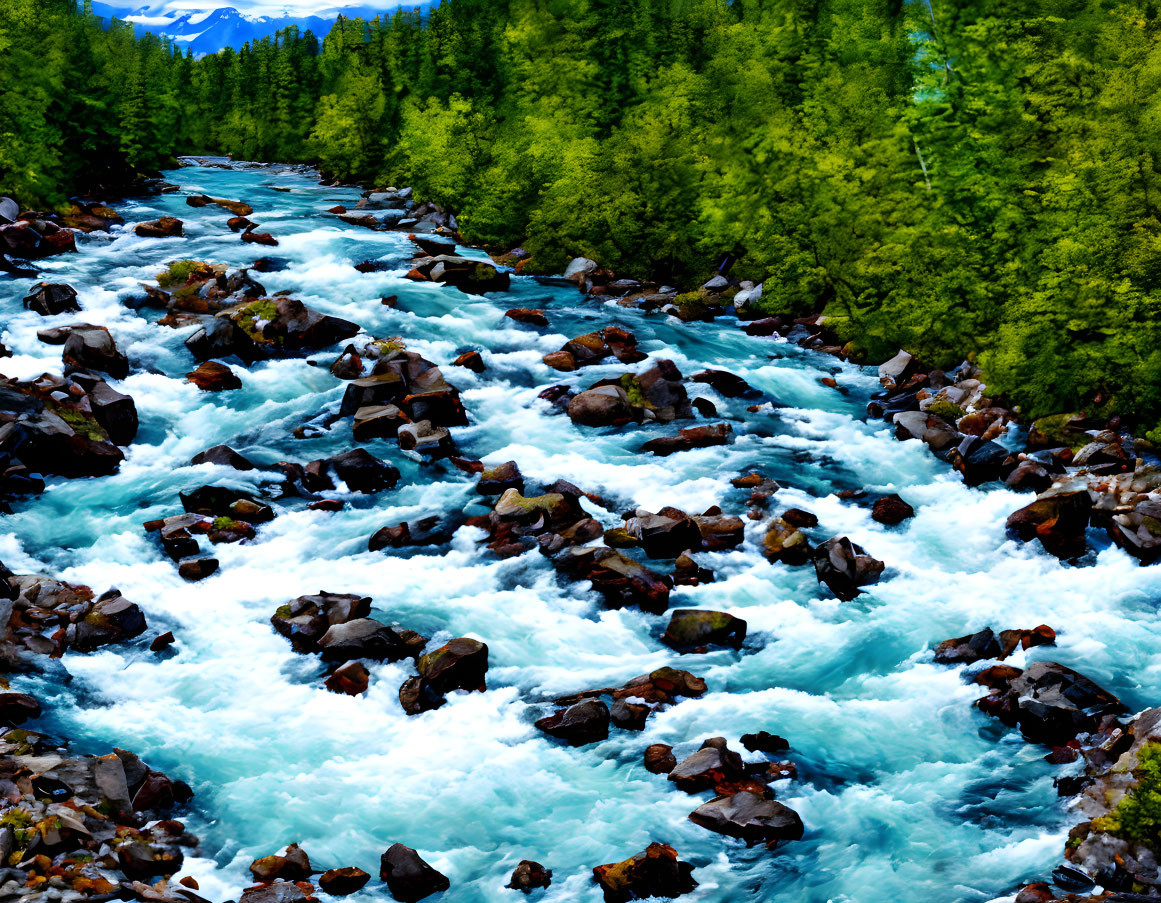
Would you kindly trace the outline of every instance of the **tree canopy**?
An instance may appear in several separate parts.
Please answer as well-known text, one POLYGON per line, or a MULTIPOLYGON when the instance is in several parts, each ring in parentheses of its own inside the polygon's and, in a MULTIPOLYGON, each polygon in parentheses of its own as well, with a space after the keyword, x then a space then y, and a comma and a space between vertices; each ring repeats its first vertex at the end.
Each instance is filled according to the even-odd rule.
POLYGON ((736 257, 735 275, 764 282, 762 304, 776 312, 824 311, 855 352, 878 358, 902 345, 940 367, 976 353, 993 390, 1006 393, 1030 416, 1077 410, 1138 415, 1147 430, 1161 419, 1161 185, 1157 174, 1161 149, 1161 23, 1153 0, 448 0, 428 12, 401 10, 369 20, 340 18, 326 36, 290 31, 197 60, 119 23, 102 23, 67 0, 8 0, 0 9, 0 187, 28 204, 61 204, 71 192, 124 183, 127 174, 158 168, 175 152, 220 152, 251 159, 316 162, 330 176, 379 184, 403 184, 454 209, 466 239, 502 249, 521 242, 541 271, 559 270, 570 255, 590 256, 620 272, 685 285, 705 277, 726 253, 736 257))

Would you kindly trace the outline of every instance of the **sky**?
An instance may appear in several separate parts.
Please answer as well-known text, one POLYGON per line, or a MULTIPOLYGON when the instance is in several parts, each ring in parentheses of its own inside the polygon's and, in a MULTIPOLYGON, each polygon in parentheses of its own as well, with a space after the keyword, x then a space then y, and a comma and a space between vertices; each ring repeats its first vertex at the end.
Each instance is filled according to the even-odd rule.
POLYGON ((338 0, 107 0, 112 5, 137 10, 145 7, 149 15, 163 15, 168 12, 181 11, 211 10, 231 7, 246 15, 253 16, 278 16, 287 15, 296 16, 321 15, 347 5, 385 9, 392 9, 401 5, 414 5, 414 0, 353 0, 349 4, 338 0))

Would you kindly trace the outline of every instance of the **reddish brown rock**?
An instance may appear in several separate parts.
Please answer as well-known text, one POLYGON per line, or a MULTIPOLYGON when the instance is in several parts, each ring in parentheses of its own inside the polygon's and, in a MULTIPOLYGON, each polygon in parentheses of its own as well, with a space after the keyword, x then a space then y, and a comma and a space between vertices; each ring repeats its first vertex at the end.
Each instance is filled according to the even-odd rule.
POLYGON ((912 506, 907 503, 896 494, 877 499, 872 508, 872 518, 876 521, 885 525, 896 525, 914 516, 915 512, 912 506))
POLYGON ((473 350, 463 353, 453 361, 453 365, 463 367, 477 373, 483 373, 486 367, 482 358, 479 352, 473 350))
POLYGON ((672 751, 672 747, 665 744, 652 744, 645 749, 644 756, 644 767, 652 774, 668 774, 677 766, 677 761, 672 751))
POLYGON ((320 888, 326 893, 335 896, 345 896, 356 892, 366 885, 370 877, 368 873, 356 867, 344 867, 327 870, 318 879, 320 888))
POLYGON ((203 361, 196 369, 186 374, 187 380, 206 392, 218 392, 243 388, 239 377, 227 366, 217 361, 203 361))
POLYGON ((182 221, 174 217, 164 216, 159 219, 139 224, 135 227, 134 231, 138 236, 150 238, 179 237, 184 235, 182 221))
POLYGON ((329 691, 353 696, 357 696, 367 691, 369 684, 369 672, 359 661, 353 661, 341 666, 327 678, 324 685, 329 691))
POLYGON ((543 312, 537 310, 525 308, 516 308, 506 311, 505 316, 518 322, 543 327, 547 326, 548 322, 547 318, 543 312))

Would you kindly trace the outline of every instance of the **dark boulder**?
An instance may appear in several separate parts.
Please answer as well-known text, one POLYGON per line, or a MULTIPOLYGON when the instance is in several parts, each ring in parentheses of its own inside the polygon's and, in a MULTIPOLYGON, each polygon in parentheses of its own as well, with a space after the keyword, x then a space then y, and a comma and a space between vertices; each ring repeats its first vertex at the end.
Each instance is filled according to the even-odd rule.
POLYGON ((695 382, 709 385, 722 396, 729 398, 743 397, 748 398, 756 397, 762 393, 749 385, 744 379, 730 372, 721 370, 706 370, 694 374, 691 379, 695 382))
POLYGON ((642 900, 656 897, 673 898, 692 892, 698 883, 692 878, 693 866, 686 862, 679 860, 676 851, 670 846, 656 842, 650 844, 646 850, 624 861, 596 866, 593 870, 594 879, 602 889, 605 903, 628 903, 633 900, 642 900))
POLYGON ((449 880, 420 857, 417 851, 396 842, 382 854, 381 860, 380 877, 387 885, 392 896, 401 903, 414 903, 436 893, 448 890, 450 886, 449 880))
POLYGON ((69 285, 62 283, 49 283, 41 282, 34 286, 30 294, 25 297, 23 301, 24 307, 43 316, 47 316, 70 312, 79 312, 81 308, 77 300, 77 292, 69 285))
POLYGON ((915 512, 912 506, 896 495, 890 495, 877 499, 874 503, 872 509, 872 518, 879 523, 890 526, 896 525, 914 516, 915 512))
MULTIPOLYGON (((672 582, 669 577, 660 575, 645 567, 638 562, 612 549, 585 547, 572 549, 556 558, 554 562, 560 570, 591 581, 593 588, 602 594, 606 605, 615 608, 632 606, 651 613, 660 614, 667 610, 672 582)), ((600 527, 596 522, 586 518, 580 525, 591 523, 593 528, 591 535, 586 532, 579 539, 590 539, 600 535, 600 527)))
POLYGON ((548 320, 545 314, 541 311, 533 309, 523 308, 516 308, 506 311, 505 317, 521 323, 543 327, 548 326, 548 320))
POLYGON ((261 233, 249 230, 242 233, 240 237, 243 242, 257 244, 265 246, 276 246, 280 243, 271 233, 261 233))
POLYGON ((586 699, 536 721, 535 726, 540 730, 558 739, 564 740, 572 746, 579 746, 607 739, 611 715, 608 708, 601 700, 586 699))
POLYGON ((0 720, 12 724, 19 724, 31 719, 39 717, 41 713, 40 703, 30 695, 17 692, 0 692, 0 720))
POLYGON ((729 749, 725 738, 716 737, 705 740, 698 750, 683 760, 669 773, 668 778, 678 789, 688 793, 698 793, 708 790, 716 790, 724 785, 728 786, 745 780, 747 776, 745 765, 740 755, 729 749))
POLYGON ((89 406, 95 421, 106 433, 113 444, 123 446, 130 444, 137 434, 139 423, 138 413, 134 401, 130 396, 117 391, 103 381, 95 381, 88 395, 89 406))
POLYGON ((1012 669, 996 674, 992 684, 998 691, 980 700, 978 704, 982 711, 1000 718, 1004 723, 1019 727, 1028 741, 1056 747, 1066 745, 1081 733, 1092 733, 1100 729, 1105 718, 1125 714, 1128 710, 1118 699, 1081 674, 1065 666, 1052 662, 1036 662, 1023 671, 1012 669))
POLYGON ((677 761, 672 751, 672 747, 665 744, 652 744, 644 751, 643 763, 646 770, 653 774, 669 774, 677 765, 677 761))
POLYGON ((129 362, 125 355, 119 352, 112 336, 105 327, 82 324, 69 328, 68 336, 64 344, 63 359, 66 374, 78 371, 96 370, 106 373, 116 379, 123 379, 129 374, 129 362))
POLYGON ((733 429, 726 422, 718 424, 681 429, 677 436, 655 438, 644 443, 641 450, 663 457, 681 451, 722 445, 726 445, 733 429))
POLYGON ((552 872, 537 862, 529 860, 522 860, 515 869, 507 886, 510 889, 518 890, 527 894, 536 889, 547 888, 551 885, 552 872))
POLYGON ((478 351, 472 350, 459 355, 453 362, 453 366, 460 366, 470 370, 478 374, 485 372, 486 366, 481 355, 478 351))
POLYGON ((135 234, 141 237, 153 238, 180 237, 184 235, 184 225, 182 221, 174 217, 164 216, 157 220, 140 223, 134 228, 135 234))
POLYGON ((743 620, 725 612, 693 609, 675 609, 672 614, 670 621, 662 638, 663 642, 680 652, 704 652, 708 646, 722 646, 736 649, 740 648, 746 637, 747 623, 743 620))
POLYGON ((279 608, 271 618, 272 625, 277 632, 291 640, 296 650, 302 652, 317 651, 320 641, 330 628, 357 619, 367 619, 371 609, 371 598, 357 595, 324 592, 315 594, 299 596, 279 608))
POLYGON ((989 627, 974 634, 942 641, 935 649, 934 660, 941 664, 959 664, 972 663, 986 659, 999 658, 1001 654, 1001 647, 993 631, 989 627))
POLYGON ((631 679, 621 688, 613 692, 616 698, 639 697, 651 704, 672 703, 677 697, 695 698, 703 696, 707 689, 706 681, 688 671, 665 666, 643 675, 631 679))
POLYGON ((327 870, 320 875, 318 881, 320 888, 326 893, 333 896, 343 896, 355 893, 364 887, 369 880, 370 875, 358 867, 341 867, 327 870))
POLYGON ((1086 533, 1093 507, 1092 500, 1087 487, 1072 489, 1065 488, 1047 493, 1007 517, 1006 527, 1009 533, 1024 542, 1039 539, 1045 550, 1059 558, 1065 559, 1077 557, 1083 554, 1086 548, 1086 533))
POLYGON ((699 550, 702 545, 702 536, 698 524, 686 514, 675 508, 666 508, 655 514, 639 508, 634 517, 627 522, 626 529, 640 540, 640 544, 647 557, 655 559, 673 559, 686 550, 699 550))
POLYGON ((247 493, 221 486, 206 485, 178 494, 184 509, 188 514, 198 514, 206 516, 231 518, 252 524, 265 523, 273 519, 274 511, 270 506, 256 500, 247 493))
POLYGON ((396 661, 414 655, 417 651, 417 641, 410 636, 370 618, 357 618, 349 621, 331 626, 318 641, 324 660, 345 662, 354 659, 366 659, 396 661))
POLYGON ((967 636, 945 640, 936 647, 933 660, 942 664, 968 664, 987 659, 1005 659, 1018 647, 1023 649, 1054 644, 1056 636, 1055 631, 1047 625, 1040 625, 1032 629, 1013 629, 1001 631, 998 636, 989 628, 967 636))
POLYGON ((1005 482, 1008 487, 1017 491, 1031 491, 1039 493, 1049 489, 1053 483, 1053 475, 1043 463, 1030 459, 1021 461, 1006 478, 1005 482))
POLYGON ((615 700, 610 710, 611 723, 622 730, 642 731, 645 729, 646 722, 653 709, 643 704, 630 702, 623 698, 615 700))
POLYGON ((744 840, 749 845, 761 843, 772 849, 781 842, 801 839, 804 833, 804 824, 796 812, 778 801, 766 799, 754 792, 744 790, 733 794, 716 798, 697 808, 688 818, 696 824, 715 832, 744 840))
POLYGON ((362 448, 355 448, 320 462, 325 468, 331 470, 352 492, 371 493, 394 488, 400 477, 399 471, 394 466, 375 457, 362 448))
POLYGON ((187 581, 194 582, 210 576, 218 570, 220 565, 218 559, 210 557, 187 558, 180 561, 178 565, 178 574, 187 581))
POLYGON ((400 404, 406 392, 406 385, 401 375, 393 369, 367 377, 353 379, 348 383, 340 404, 339 415, 344 417, 353 415, 364 407, 400 404))
POLYGON ((445 695, 453 690, 486 691, 486 675, 488 668, 488 646, 472 638, 455 638, 437 649, 423 655, 417 661, 418 676, 407 680, 400 690, 400 700, 405 712, 413 715, 439 707, 443 704, 445 695))
POLYGON ((309 884, 305 883, 301 886, 297 882, 278 881, 267 884, 261 884, 245 889, 239 899, 239 903, 317 903, 309 884), (310 888, 312 893, 305 892, 303 887, 310 888))
POLYGON ((999 443, 973 436, 966 436, 954 447, 950 447, 941 453, 952 466, 962 474, 965 482, 969 486, 977 486, 990 481, 1004 479, 1013 467, 1009 464, 1011 453, 999 443))
POLYGON ((607 385, 590 389, 573 396, 568 405, 568 415, 573 422, 582 425, 595 427, 613 425, 628 422, 633 415, 628 396, 624 389, 618 386, 607 385))
POLYGON ((467 294, 483 294, 489 292, 504 292, 509 290, 510 284, 509 274, 486 262, 452 255, 442 254, 417 261, 414 268, 407 274, 407 278, 423 281, 430 281, 450 285, 467 294))
POLYGON ((257 881, 268 882, 280 879, 290 881, 307 880, 312 872, 311 865, 308 856, 297 843, 291 843, 282 854, 271 855, 257 859, 250 865, 251 874, 257 881))
POLYGON ((82 652, 91 652, 105 645, 123 642, 141 635, 146 629, 146 620, 139 606, 123 597, 117 590, 111 590, 100 597, 83 619, 69 624, 65 633, 65 639, 71 649, 82 652))
POLYGON ((515 461, 509 461, 492 468, 485 468, 481 473, 476 488, 480 494, 490 496, 503 494, 506 490, 513 489, 518 493, 523 494, 525 487, 523 478, 515 461))
POLYGON ((191 460, 192 465, 209 464, 228 467, 241 471, 254 470, 254 464, 230 447, 224 444, 212 447, 195 455, 191 460))
POLYGON ((772 519, 763 538, 763 553, 767 559, 773 562, 782 562, 792 565, 805 564, 810 558, 812 551, 807 537, 799 528, 791 523, 784 516, 772 519))
POLYGON ((740 740, 744 748, 751 752, 761 752, 769 754, 774 754, 790 749, 789 741, 782 737, 763 730, 756 733, 743 734, 740 740))
POLYGON ((824 584, 842 601, 850 601, 862 593, 861 587, 875 583, 879 580, 885 565, 867 554, 861 546, 853 543, 846 537, 836 537, 821 544, 814 552, 814 563, 819 582, 824 584))

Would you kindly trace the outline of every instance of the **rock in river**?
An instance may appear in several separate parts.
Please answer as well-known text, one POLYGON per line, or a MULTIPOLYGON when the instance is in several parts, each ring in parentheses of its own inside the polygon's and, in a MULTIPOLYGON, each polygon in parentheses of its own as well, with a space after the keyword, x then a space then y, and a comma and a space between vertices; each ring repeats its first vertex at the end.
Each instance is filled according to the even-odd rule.
POLYGON ((747 622, 725 612, 708 610, 686 609, 676 609, 662 638, 663 642, 681 652, 705 652, 710 645, 739 649, 746 638, 747 622))
POLYGON ((318 879, 319 886, 324 892, 333 896, 345 896, 356 892, 364 887, 369 880, 370 875, 358 867, 343 867, 326 870, 318 879))
POLYGON ((610 721, 610 711, 603 701, 588 699, 577 703, 536 721, 536 727, 551 736, 564 740, 574 747, 607 739, 610 721))
POLYGON ((510 889, 520 890, 528 895, 534 889, 546 888, 551 885, 552 871, 545 868, 540 863, 529 860, 522 860, 515 869, 507 886, 510 889))
POLYGON ((133 229, 139 237, 153 238, 180 237, 184 234, 182 221, 174 217, 164 216, 157 220, 140 223, 133 229))
POLYGON ((772 849, 778 844, 784 841, 801 839, 804 832, 803 822, 796 812, 778 801, 766 799, 754 792, 744 790, 733 794, 718 797, 697 808, 689 817, 694 823, 713 831, 743 840, 749 845, 761 843, 772 849))
POLYGON ((488 646, 473 638, 455 638, 439 648, 420 657, 417 663, 418 676, 410 678, 404 683, 399 692, 400 701, 405 711, 412 715, 440 707, 444 702, 444 696, 453 690, 482 691, 486 690, 486 673, 488 669, 488 646))
POLYGON ((861 587, 878 582, 885 567, 884 563, 873 558, 860 546, 851 542, 847 537, 836 537, 820 545, 814 552, 814 562, 819 582, 824 584, 842 601, 849 601, 861 594, 861 587))
POLYGON ((49 283, 41 282, 34 286, 30 294, 25 297, 23 301, 24 307, 43 316, 48 316, 68 312, 79 312, 81 308, 77 300, 77 292, 69 285, 62 283, 49 283))
POLYGON ((416 850, 396 842, 382 854, 381 860, 380 877, 387 885, 392 896, 401 903, 415 903, 435 893, 448 890, 450 886, 449 880, 420 857, 416 850))
POLYGON ((1018 725, 1028 741, 1054 746, 1064 746, 1079 734, 1097 731, 1106 718, 1123 715, 1127 710, 1120 700, 1083 675, 1065 666, 1052 662, 1036 662, 1023 671, 1015 669, 997 677, 995 692, 977 702, 981 710, 1012 726, 1018 725))
POLYGON ((605 903, 628 903, 633 900, 642 900, 655 897, 673 898, 692 892, 698 883, 692 878, 693 866, 679 859, 673 847, 655 842, 649 845, 646 850, 624 861, 596 866, 593 870, 594 879, 602 889, 605 903))

